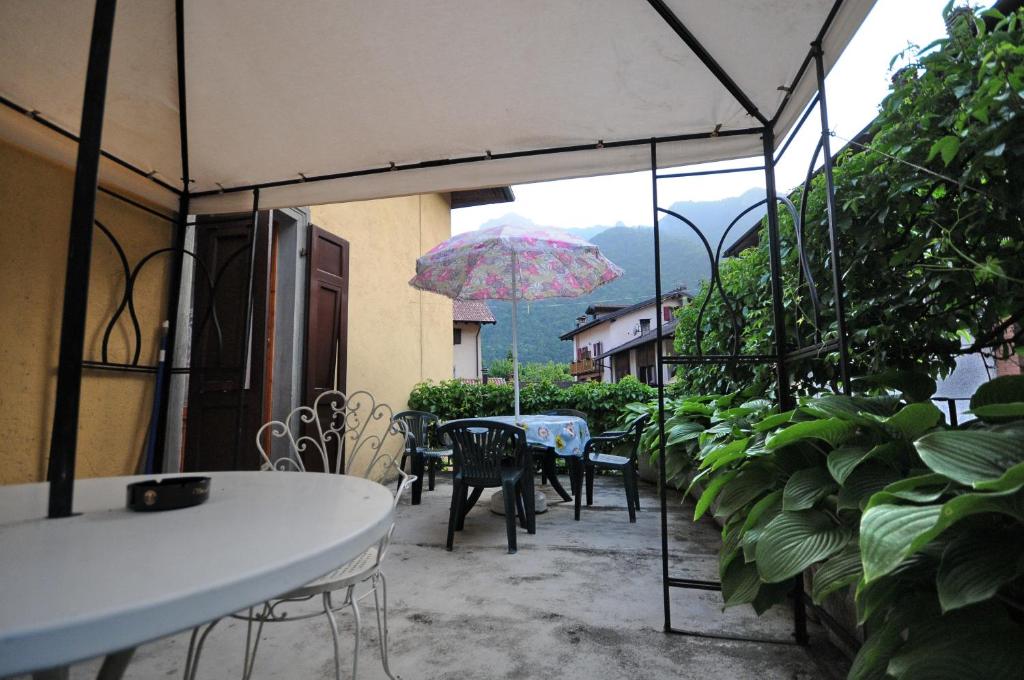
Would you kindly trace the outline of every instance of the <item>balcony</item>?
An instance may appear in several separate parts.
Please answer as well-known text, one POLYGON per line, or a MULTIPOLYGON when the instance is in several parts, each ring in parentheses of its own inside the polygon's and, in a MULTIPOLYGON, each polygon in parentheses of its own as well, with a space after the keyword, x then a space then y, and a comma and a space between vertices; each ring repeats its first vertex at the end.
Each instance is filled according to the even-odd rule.
POLYGON ((596 359, 590 358, 584 358, 571 363, 569 373, 575 377, 585 375, 600 373, 602 369, 600 364, 596 359))

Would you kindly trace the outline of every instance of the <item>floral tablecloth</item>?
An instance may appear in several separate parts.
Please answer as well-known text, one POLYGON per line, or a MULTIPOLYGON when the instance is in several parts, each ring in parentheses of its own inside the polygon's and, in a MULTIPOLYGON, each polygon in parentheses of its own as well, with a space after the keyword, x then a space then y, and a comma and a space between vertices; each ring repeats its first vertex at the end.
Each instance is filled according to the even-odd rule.
POLYGON ((510 424, 514 424, 526 429, 527 443, 551 448, 560 456, 581 456, 584 446, 591 437, 586 421, 578 417, 549 415, 520 415, 518 419, 513 416, 494 416, 485 419, 510 424))

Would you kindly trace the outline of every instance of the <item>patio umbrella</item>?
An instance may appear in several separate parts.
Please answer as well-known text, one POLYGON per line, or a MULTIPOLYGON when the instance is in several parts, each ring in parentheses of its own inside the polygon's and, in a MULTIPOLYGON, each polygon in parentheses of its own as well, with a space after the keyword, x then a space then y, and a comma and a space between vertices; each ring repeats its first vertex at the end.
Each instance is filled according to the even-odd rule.
POLYGON ((503 225, 457 235, 437 246, 416 261, 417 274, 409 283, 416 288, 466 300, 512 300, 512 339, 514 398, 514 413, 517 418, 520 413, 520 392, 517 341, 517 304, 519 300, 535 300, 556 297, 576 297, 584 295, 622 275, 623 270, 603 256, 597 246, 561 230, 550 228, 527 228, 508 225, 503 225))

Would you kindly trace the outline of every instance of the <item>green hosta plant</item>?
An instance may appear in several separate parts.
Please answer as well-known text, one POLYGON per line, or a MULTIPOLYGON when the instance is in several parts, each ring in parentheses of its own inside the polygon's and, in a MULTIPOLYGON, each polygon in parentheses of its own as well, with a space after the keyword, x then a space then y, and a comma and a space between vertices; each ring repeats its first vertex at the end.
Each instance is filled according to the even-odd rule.
MULTIPOLYGON (((854 587, 859 622, 866 625, 867 639, 851 671, 852 678, 933 677, 935 658, 947 659, 945 677, 1017 677, 1003 671, 1023 667, 1024 655, 991 648, 990 635, 998 635, 1024 651, 1024 586, 1024 417, 1013 415, 1024 400, 1024 377, 1001 377, 979 388, 970 405, 979 419, 952 430, 928 398, 935 382, 891 372, 862 382, 880 387, 879 393, 851 397, 831 394, 803 398, 796 409, 781 413, 771 403, 744 393, 671 399, 665 428, 668 480, 676 486, 700 490, 694 519, 711 512, 723 525, 719 567, 725 605, 751 604, 758 613, 787 597, 795 577, 816 564, 810 595, 819 604, 834 593, 854 587), (948 650, 937 650, 941 636, 957 642, 948 650), (950 662, 950 649, 962 658, 950 662)), ((645 446, 657 450, 657 422, 652 422, 642 440, 645 446)), ((652 403, 630 405, 627 415, 658 410, 652 403)))

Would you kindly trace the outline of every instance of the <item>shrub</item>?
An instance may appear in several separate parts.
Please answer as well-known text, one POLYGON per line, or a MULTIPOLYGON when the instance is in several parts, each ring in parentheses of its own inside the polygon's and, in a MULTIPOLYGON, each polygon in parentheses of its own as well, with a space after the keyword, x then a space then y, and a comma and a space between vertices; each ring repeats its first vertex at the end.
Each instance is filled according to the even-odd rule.
MULTIPOLYGON (((630 376, 617 383, 578 382, 564 389, 546 381, 521 385, 520 405, 522 413, 536 413, 555 408, 572 408, 588 414, 588 425, 592 432, 600 432, 612 428, 620 412, 630 403, 650 400, 656 395, 655 390, 630 376)), ((427 382, 416 385, 409 397, 409 408, 433 412, 443 419, 512 415, 514 408, 514 392, 513 385, 471 384, 449 379, 438 384, 427 382)))

